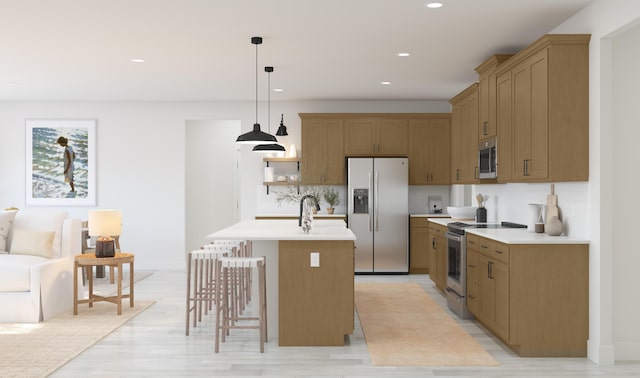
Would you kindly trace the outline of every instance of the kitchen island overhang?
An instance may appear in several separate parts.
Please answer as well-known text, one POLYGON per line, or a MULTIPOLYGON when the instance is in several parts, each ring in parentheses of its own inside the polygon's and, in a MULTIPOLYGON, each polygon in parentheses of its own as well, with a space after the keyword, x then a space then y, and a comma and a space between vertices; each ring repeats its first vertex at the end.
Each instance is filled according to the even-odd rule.
POLYGON ((278 345, 283 346, 343 346, 345 336, 354 333, 354 253, 356 236, 346 226, 345 222, 340 220, 316 220, 310 233, 304 233, 298 225, 296 220, 251 220, 241 222, 206 236, 205 240, 209 242, 216 240, 250 240, 253 245, 253 256, 266 256, 267 280, 267 313, 268 331, 270 335, 278 335, 278 345))

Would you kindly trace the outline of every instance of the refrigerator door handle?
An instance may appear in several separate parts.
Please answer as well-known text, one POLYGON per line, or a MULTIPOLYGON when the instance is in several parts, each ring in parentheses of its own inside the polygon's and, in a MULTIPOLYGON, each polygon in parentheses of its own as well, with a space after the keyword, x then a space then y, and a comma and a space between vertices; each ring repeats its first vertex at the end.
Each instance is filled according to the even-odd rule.
POLYGON ((378 200, 379 194, 379 174, 376 170, 375 174, 375 178, 374 199, 374 205, 375 227, 376 231, 379 231, 379 198, 378 200))
MULTIPOLYGON (((369 201, 371 198, 371 194, 372 194, 371 190, 373 185, 372 180, 372 172, 369 172, 368 189, 369 197, 369 201)), ((369 215, 369 220, 368 224, 369 228, 369 232, 372 232, 373 226, 373 215, 371 210, 368 211, 369 215)))

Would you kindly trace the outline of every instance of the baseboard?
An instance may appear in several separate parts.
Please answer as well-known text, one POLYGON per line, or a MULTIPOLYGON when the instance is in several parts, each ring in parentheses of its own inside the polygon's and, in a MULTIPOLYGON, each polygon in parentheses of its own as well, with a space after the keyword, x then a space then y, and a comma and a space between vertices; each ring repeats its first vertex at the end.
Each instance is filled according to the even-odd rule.
POLYGON ((615 361, 640 361, 640 342, 635 341, 633 342, 615 342, 615 361))
POLYGON ((615 348, 614 346, 601 346, 595 343, 591 340, 588 340, 587 345, 587 358, 595 363, 599 365, 614 365, 616 357, 615 348))

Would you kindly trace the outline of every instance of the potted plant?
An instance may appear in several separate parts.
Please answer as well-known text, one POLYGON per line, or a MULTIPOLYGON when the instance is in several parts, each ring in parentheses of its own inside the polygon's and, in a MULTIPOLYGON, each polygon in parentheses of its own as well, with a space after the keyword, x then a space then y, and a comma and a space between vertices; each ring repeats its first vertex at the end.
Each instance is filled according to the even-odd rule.
MULTIPOLYGON (((317 198, 318 203, 313 203, 319 205, 319 201, 323 198, 323 190, 316 186, 311 186, 303 185, 299 187, 290 186, 283 190, 273 192, 277 195, 276 202, 280 205, 283 203, 288 203, 295 204, 299 203, 303 196, 308 195, 312 195, 316 200, 317 198)), ((313 212, 316 213, 317 211, 313 206, 313 212)))
POLYGON ((339 197, 339 193, 336 189, 329 187, 328 187, 324 190, 323 195, 323 197, 326 203, 328 204, 327 211, 328 214, 333 214, 336 205, 337 206, 340 202, 339 197))

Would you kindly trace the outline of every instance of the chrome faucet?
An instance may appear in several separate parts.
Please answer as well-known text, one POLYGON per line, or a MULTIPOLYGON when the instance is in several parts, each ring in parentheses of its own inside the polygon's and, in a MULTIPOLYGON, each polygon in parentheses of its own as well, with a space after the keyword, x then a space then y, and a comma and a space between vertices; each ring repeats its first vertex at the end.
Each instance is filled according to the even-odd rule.
POLYGON ((312 195, 305 195, 301 198, 300 203, 300 207, 299 222, 299 226, 302 226, 302 218, 304 201, 307 199, 312 199, 314 202, 316 209, 316 210, 320 210, 320 208, 318 200, 312 195))

